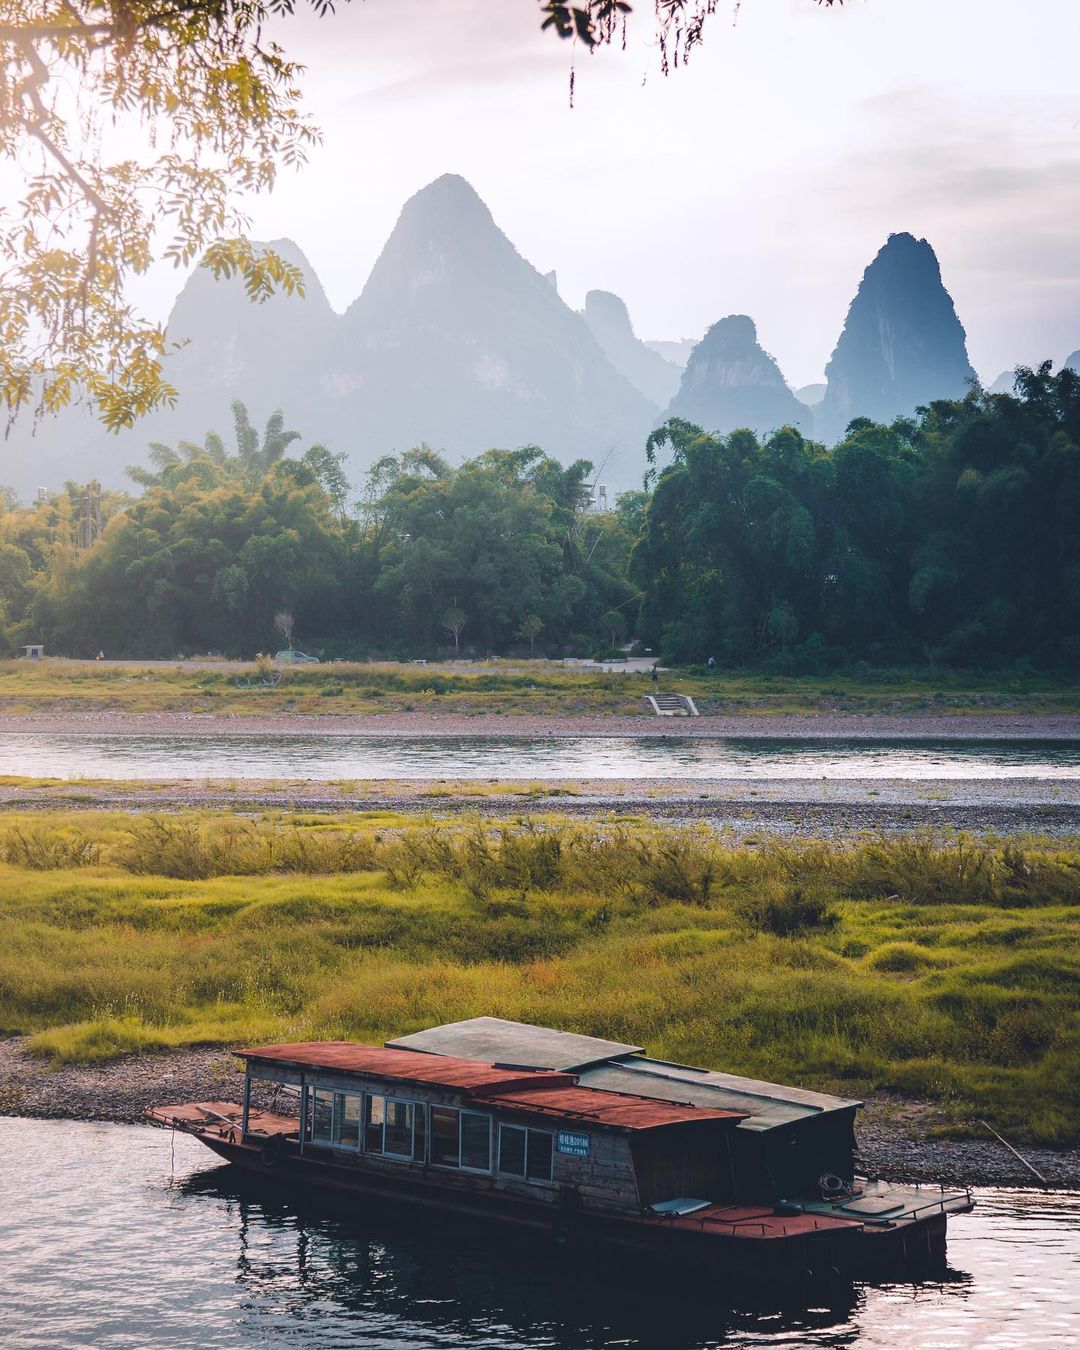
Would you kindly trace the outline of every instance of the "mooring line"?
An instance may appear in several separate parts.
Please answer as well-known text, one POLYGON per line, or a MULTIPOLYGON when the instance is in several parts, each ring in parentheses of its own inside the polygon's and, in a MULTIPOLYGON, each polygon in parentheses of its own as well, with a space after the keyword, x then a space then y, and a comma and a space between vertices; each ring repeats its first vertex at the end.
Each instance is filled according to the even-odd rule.
POLYGON ((1049 1184, 1040 1172, 1021 1155, 1019 1151, 1006 1140, 983 1119, 977 1122, 981 1124, 1018 1158, 1021 1163, 1044 1185, 1049 1184))

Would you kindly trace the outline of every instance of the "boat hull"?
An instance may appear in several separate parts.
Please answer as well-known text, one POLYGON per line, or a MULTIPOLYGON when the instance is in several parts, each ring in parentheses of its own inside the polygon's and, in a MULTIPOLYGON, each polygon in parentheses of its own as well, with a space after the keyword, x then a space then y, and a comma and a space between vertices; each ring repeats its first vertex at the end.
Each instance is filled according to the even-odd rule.
POLYGON ((578 1208, 571 1203, 542 1204, 494 1189, 473 1178, 467 1186, 434 1185, 431 1178, 378 1173, 291 1147, 276 1152, 270 1162, 258 1142, 243 1141, 238 1135, 195 1131, 197 1137, 224 1160, 269 1183, 309 1195, 313 1189, 340 1204, 356 1198, 376 1207, 407 1208, 476 1228, 511 1228, 556 1246, 670 1262, 682 1271, 697 1270, 722 1282, 791 1280, 793 1288, 862 1275, 897 1274, 899 1270, 939 1265, 944 1261, 946 1216, 942 1214, 893 1230, 868 1230, 859 1223, 831 1223, 808 1216, 784 1220, 774 1218, 770 1207, 732 1222, 695 1222, 692 1216, 675 1222, 638 1215, 619 1215, 578 1208))

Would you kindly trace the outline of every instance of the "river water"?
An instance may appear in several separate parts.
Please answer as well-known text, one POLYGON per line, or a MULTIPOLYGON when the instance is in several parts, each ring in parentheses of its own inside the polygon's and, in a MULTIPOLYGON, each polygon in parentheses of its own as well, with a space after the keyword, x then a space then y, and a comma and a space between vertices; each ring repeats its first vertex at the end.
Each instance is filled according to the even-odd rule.
POLYGON ((975 1213, 950 1220, 949 1269, 931 1283, 849 1287, 812 1306, 756 1307, 707 1287, 674 1285, 658 1271, 655 1283, 555 1256, 537 1246, 434 1230, 430 1220, 380 1218, 311 1208, 227 1169, 193 1140, 142 1127, 0 1119, 0 1342, 5 1346, 62 1347, 222 1346, 399 1347, 595 1350, 614 1346, 685 1350, 700 1347, 856 1347, 860 1350, 1047 1350, 1080 1345, 1080 1193, 983 1190, 975 1213))
POLYGON ((477 779, 680 778, 703 781, 820 779, 999 780, 1080 779, 1080 741, 1018 740, 821 740, 790 738, 697 738, 681 736, 457 737, 291 734, 219 736, 7 733, 0 737, 0 773, 38 777, 140 779, 202 778, 344 780, 443 778, 477 779))

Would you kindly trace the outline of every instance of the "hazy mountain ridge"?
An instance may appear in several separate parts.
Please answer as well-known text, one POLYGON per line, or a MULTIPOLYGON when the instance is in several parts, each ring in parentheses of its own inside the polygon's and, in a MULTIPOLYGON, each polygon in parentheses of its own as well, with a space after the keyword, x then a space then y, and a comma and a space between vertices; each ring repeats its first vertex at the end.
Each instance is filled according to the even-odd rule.
POLYGON ((552 281, 530 265, 498 228, 485 205, 464 179, 446 174, 408 201, 362 292, 343 317, 339 367, 360 372, 359 387, 346 403, 364 442, 360 448, 366 456, 425 440, 457 456, 495 445, 539 444, 562 458, 585 457, 597 462, 613 452, 613 476, 626 487, 640 476, 641 445, 658 409, 614 369, 581 316, 565 305, 552 281))
POLYGON ((159 410, 119 436, 106 434, 85 412, 74 411, 42 424, 35 439, 20 433, 9 445, 7 480, 25 497, 39 484, 57 487, 64 479, 98 477, 106 485, 123 485, 125 465, 144 462, 149 441, 201 440, 209 428, 231 436, 230 402, 241 398, 257 423, 279 407, 308 444, 319 441, 348 454, 348 470, 355 483, 378 456, 426 441, 455 459, 494 446, 540 445, 564 461, 582 456, 607 465, 607 484, 621 488, 639 485, 643 464, 643 443, 660 410, 612 366, 581 316, 564 304, 553 282, 520 256, 466 180, 447 174, 413 196, 405 206, 362 292, 341 316, 332 309, 314 270, 295 242, 278 239, 273 246, 306 274, 305 299, 277 296, 260 305, 250 304, 238 279, 219 281, 197 269, 180 292, 166 325, 170 340, 185 343, 166 360, 166 377, 181 394, 175 408, 159 410))
POLYGON ((625 303, 618 295, 600 290, 592 290, 587 293, 582 314, 589 329, 611 363, 631 384, 660 407, 665 407, 679 388, 681 367, 668 360, 637 338, 625 303))
POLYGON ((887 422, 933 400, 962 397, 976 376, 967 355, 966 334, 942 280, 938 260, 930 244, 907 233, 892 234, 865 271, 849 310, 840 337, 826 369, 827 390, 814 415, 818 435, 827 442, 838 440, 850 419, 859 416, 887 422))
MULTIPOLYGON (((775 360, 761 349, 751 318, 733 315, 712 326, 700 343, 638 340, 623 300, 607 291, 589 291, 583 312, 575 312, 559 296, 554 272, 542 274, 518 253, 471 186, 457 175, 443 175, 407 201, 360 295, 342 315, 334 311, 309 260, 293 240, 274 240, 272 246, 305 274, 305 298, 278 296, 253 306, 238 279, 218 281, 200 268, 188 278, 169 315, 168 336, 179 345, 165 360, 165 375, 181 394, 175 408, 163 408, 116 436, 105 432, 84 407, 42 421, 31 437, 31 418, 21 419, 8 439, 1 479, 26 499, 39 486, 57 489, 66 478, 125 486, 125 466, 145 463, 149 441, 201 440, 210 428, 231 439, 231 401, 242 399, 257 424, 279 407, 308 444, 319 441, 346 453, 353 483, 378 456, 426 441, 455 460, 490 447, 535 443, 563 461, 583 457, 605 466, 604 481, 614 491, 640 484, 645 436, 664 416, 677 415, 718 433, 746 425, 762 433, 790 423, 826 442, 836 441, 855 415, 888 421, 936 398, 963 396, 973 376, 964 333, 931 245, 908 234, 893 234, 866 269, 828 366, 828 384, 792 391, 775 360)), ((990 389, 1011 393, 1013 372, 1006 372, 990 389)), ((1064 363, 1080 370, 1080 351, 1064 363)))
POLYGON ((667 408, 666 417, 680 417, 713 432, 725 434, 743 426, 764 434, 786 425, 799 426, 809 434, 813 416, 788 387, 775 359, 759 345, 754 321, 745 315, 730 315, 713 325, 691 354, 678 391, 667 408))

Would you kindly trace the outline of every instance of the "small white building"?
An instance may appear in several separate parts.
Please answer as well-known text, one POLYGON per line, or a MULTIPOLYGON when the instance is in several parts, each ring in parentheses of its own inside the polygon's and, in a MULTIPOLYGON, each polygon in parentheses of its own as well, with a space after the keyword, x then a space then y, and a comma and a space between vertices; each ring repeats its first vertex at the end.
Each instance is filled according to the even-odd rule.
POLYGON ((29 644, 22 647, 22 657, 29 659, 41 659, 44 655, 44 644, 29 644))

